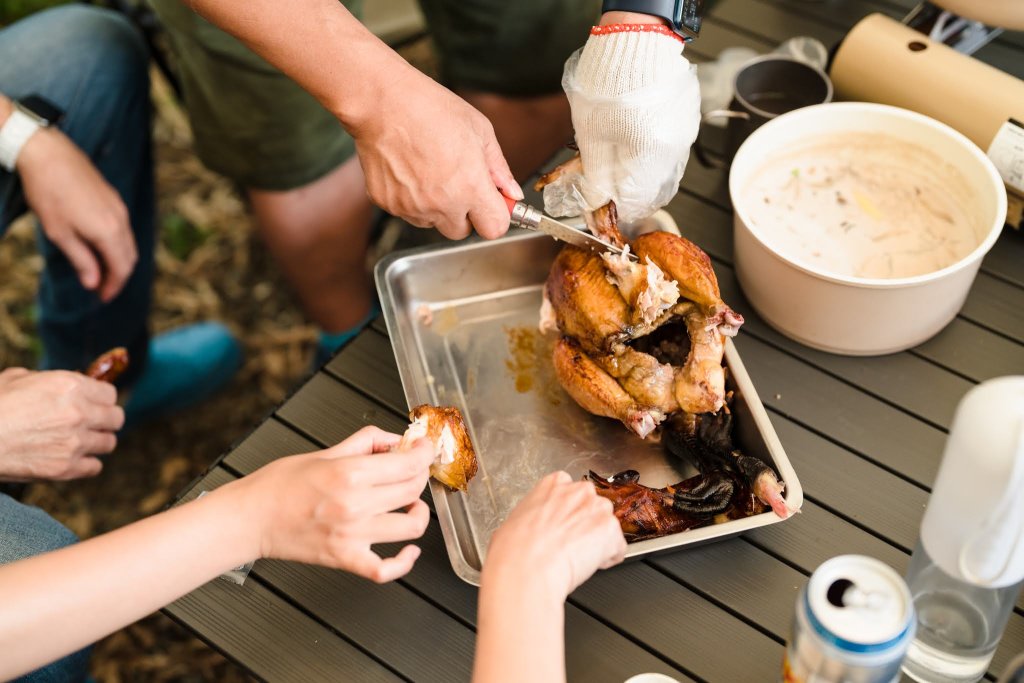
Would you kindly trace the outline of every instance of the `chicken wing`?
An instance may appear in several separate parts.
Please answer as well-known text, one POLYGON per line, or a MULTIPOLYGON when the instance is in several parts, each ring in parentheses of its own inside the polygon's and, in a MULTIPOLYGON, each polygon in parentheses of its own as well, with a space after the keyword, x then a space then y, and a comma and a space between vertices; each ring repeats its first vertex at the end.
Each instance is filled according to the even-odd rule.
POLYGON ((409 448, 414 442, 422 438, 427 438, 432 442, 435 452, 435 460, 429 469, 432 477, 451 489, 465 491, 469 482, 476 474, 478 467, 476 455, 468 434, 461 411, 454 407, 437 407, 424 404, 413 408, 409 415, 412 422, 399 443, 398 449, 409 448))

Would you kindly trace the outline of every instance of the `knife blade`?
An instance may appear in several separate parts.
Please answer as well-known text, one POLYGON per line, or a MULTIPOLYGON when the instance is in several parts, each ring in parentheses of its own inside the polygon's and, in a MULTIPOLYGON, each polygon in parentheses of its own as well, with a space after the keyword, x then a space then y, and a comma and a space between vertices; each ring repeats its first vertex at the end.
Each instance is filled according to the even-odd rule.
MULTIPOLYGON (((623 250, 587 232, 575 228, 547 216, 537 209, 521 201, 517 201, 502 194, 510 213, 510 219, 513 226, 536 230, 561 241, 597 252, 610 252, 616 254, 622 254, 623 250)), ((630 260, 637 261, 635 254, 629 253, 630 260)))

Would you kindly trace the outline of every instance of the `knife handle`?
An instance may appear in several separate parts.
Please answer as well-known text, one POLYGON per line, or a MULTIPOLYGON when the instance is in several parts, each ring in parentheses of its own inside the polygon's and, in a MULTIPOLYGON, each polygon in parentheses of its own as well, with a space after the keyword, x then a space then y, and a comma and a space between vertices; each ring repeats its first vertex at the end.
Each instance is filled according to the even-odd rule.
POLYGON ((508 196, 503 193, 501 193, 511 216, 514 212, 515 208, 518 201, 508 196))
POLYGON ((513 226, 531 229, 536 229, 543 215, 540 211, 524 202, 513 199, 501 193, 503 198, 510 213, 510 222, 513 226))

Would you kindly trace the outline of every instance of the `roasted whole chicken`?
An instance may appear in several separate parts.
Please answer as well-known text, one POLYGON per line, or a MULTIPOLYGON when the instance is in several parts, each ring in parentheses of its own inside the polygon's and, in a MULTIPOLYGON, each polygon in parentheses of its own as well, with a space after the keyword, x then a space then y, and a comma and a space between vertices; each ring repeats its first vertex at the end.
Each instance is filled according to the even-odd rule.
MULTIPOLYGON (((551 268, 544 291, 540 330, 560 333, 552 355, 555 373, 560 385, 585 411, 619 420, 642 439, 658 429, 667 451, 696 467, 698 474, 673 486, 657 489, 640 485, 637 471, 628 470, 606 478, 591 471, 589 477, 599 494, 612 500, 627 540, 641 540, 772 510, 782 518, 790 514, 782 496, 783 487, 768 464, 735 450, 731 440, 731 422, 723 363, 726 337, 735 336, 744 319, 723 301, 709 257, 691 241, 667 232, 647 232, 627 243, 619 231, 613 202, 585 216, 590 231, 623 250, 623 254, 598 253, 570 245, 562 248, 551 268)), ((537 190, 558 179, 561 174, 580 172, 578 156, 537 181, 537 190)))
MULTIPOLYGON (((717 280, 707 255, 687 239, 665 232, 644 233, 627 245, 618 229, 614 205, 610 203, 586 218, 592 231, 605 240, 637 255, 639 262, 630 261, 627 254, 599 254, 574 246, 565 246, 555 260, 546 283, 541 313, 541 331, 557 330, 562 336, 555 346, 553 358, 557 379, 574 400, 589 412, 619 420, 644 439, 669 415, 681 411, 695 414, 719 411, 725 403, 725 373, 722 363, 726 336, 735 336, 744 319, 721 300, 717 280)), ((539 180, 538 189, 553 180, 566 165, 539 180)))

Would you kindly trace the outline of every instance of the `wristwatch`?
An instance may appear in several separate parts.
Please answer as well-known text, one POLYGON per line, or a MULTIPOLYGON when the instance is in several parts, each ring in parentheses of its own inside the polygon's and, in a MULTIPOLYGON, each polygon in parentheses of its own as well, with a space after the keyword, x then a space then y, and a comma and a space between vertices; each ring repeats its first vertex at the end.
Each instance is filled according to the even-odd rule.
POLYGON ((58 124, 63 117, 63 111, 51 102, 37 95, 31 95, 13 102, 13 111, 0 129, 0 167, 10 172, 14 171, 18 155, 27 141, 37 130, 58 124))
POLYGON ((675 32, 688 42, 698 38, 702 20, 704 0, 603 0, 602 13, 612 11, 619 11, 641 13, 663 18, 667 20, 675 32))

